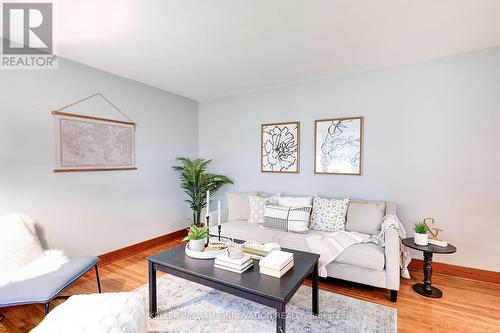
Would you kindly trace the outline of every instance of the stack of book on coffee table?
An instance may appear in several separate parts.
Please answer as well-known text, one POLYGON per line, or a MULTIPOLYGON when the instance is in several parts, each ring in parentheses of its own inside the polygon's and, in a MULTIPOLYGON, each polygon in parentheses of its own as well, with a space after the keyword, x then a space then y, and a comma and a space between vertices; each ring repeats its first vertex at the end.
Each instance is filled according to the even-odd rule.
POLYGON ((265 257, 259 261, 260 273, 262 274, 269 275, 275 277, 280 278, 289 270, 293 267, 294 263, 293 257, 293 253, 282 251, 272 251, 265 257))
POLYGON ((243 254, 242 258, 234 259, 229 257, 228 252, 224 252, 216 257, 214 263, 214 267, 226 270, 237 273, 242 273, 249 269, 249 268, 253 266, 253 260, 248 254, 243 254))
POLYGON ((246 241, 242 246, 242 250, 253 258, 259 260, 260 260, 266 256, 272 251, 276 250, 280 250, 280 247, 278 243, 269 243, 263 244, 253 241, 246 241))

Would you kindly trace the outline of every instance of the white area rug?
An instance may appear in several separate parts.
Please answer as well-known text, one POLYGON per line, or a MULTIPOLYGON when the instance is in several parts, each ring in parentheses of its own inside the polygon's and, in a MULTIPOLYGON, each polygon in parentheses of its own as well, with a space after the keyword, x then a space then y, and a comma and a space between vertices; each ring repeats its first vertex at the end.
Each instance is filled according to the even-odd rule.
MULTIPOLYGON (((158 317, 148 320, 148 332, 170 332, 174 333, 188 332, 192 333, 205 332, 219 333, 232 332, 270 333, 276 331, 275 311, 268 307, 222 292, 169 275, 165 275, 157 280, 158 288, 158 317)), ((397 332, 396 321, 397 313, 395 308, 385 306, 321 290, 319 292, 319 305, 320 315, 316 317, 311 315, 311 287, 301 286, 287 306, 287 332, 307 333, 312 332, 397 332)), ((144 285, 134 291, 148 299, 148 286, 144 285)))

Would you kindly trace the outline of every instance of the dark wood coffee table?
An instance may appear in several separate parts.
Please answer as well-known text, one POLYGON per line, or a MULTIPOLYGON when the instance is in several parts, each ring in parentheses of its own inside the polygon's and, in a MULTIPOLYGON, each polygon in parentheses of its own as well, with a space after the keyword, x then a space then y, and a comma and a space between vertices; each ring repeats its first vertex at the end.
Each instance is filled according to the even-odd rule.
POLYGON ((414 285, 413 288, 416 292, 424 296, 434 298, 442 298, 442 291, 436 287, 432 286, 432 258, 434 253, 439 254, 448 254, 455 253, 457 248, 449 243, 446 247, 442 247, 430 244, 423 246, 415 244, 414 238, 406 238, 401 241, 406 246, 416 250, 422 251, 424 255, 424 264, 423 268, 424 274, 424 283, 419 283, 414 285))
POLYGON ((312 277, 312 314, 317 315, 319 310, 318 305, 318 263, 319 255, 305 252, 286 249, 282 250, 294 253, 294 266, 282 278, 276 278, 259 273, 258 261, 254 259, 254 266, 242 274, 235 273, 213 267, 214 260, 193 259, 185 255, 185 245, 181 245, 172 249, 147 258, 149 266, 149 313, 152 318, 157 315, 157 293, 156 274, 157 270, 191 281, 276 309, 276 331, 281 333, 286 331, 286 305, 307 277, 312 277))

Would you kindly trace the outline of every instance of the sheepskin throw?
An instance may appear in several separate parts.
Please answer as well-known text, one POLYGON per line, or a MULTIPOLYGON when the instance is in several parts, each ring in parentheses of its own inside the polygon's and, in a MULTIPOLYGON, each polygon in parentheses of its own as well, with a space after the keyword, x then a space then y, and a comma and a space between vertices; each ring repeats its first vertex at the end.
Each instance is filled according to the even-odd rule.
POLYGON ((0 276, 0 287, 13 282, 25 280, 32 278, 57 270, 64 264, 68 262, 68 259, 62 251, 56 250, 44 250, 36 234, 34 221, 29 217, 17 214, 9 214, 11 215, 0 216, 0 248, 0 270, 2 273, 0 276))

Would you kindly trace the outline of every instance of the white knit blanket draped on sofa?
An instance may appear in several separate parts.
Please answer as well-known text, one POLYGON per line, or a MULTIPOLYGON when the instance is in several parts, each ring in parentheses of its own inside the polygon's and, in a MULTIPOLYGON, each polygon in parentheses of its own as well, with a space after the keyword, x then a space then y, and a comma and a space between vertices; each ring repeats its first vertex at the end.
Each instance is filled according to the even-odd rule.
POLYGON ((44 250, 36 234, 34 221, 29 217, 17 214, 0 216, 0 287, 10 283, 30 279, 51 272, 55 271, 69 260, 61 250, 44 250))
MULTIPOLYGON (((307 237, 306 241, 311 251, 320 255, 318 271, 319 276, 323 277, 327 277, 327 271, 326 266, 332 262, 347 248, 352 245, 362 243, 372 242, 384 247, 385 245, 385 233, 390 227, 398 230, 400 239, 406 238, 406 232, 404 227, 396 215, 386 215, 382 224, 380 233, 377 235, 370 235, 357 232, 340 231, 327 234, 323 236, 318 235, 314 235, 307 237)), ((411 260, 411 256, 409 250, 406 246, 401 245, 400 250, 400 257, 401 276, 406 279, 410 278, 409 272, 407 268, 411 260)))

